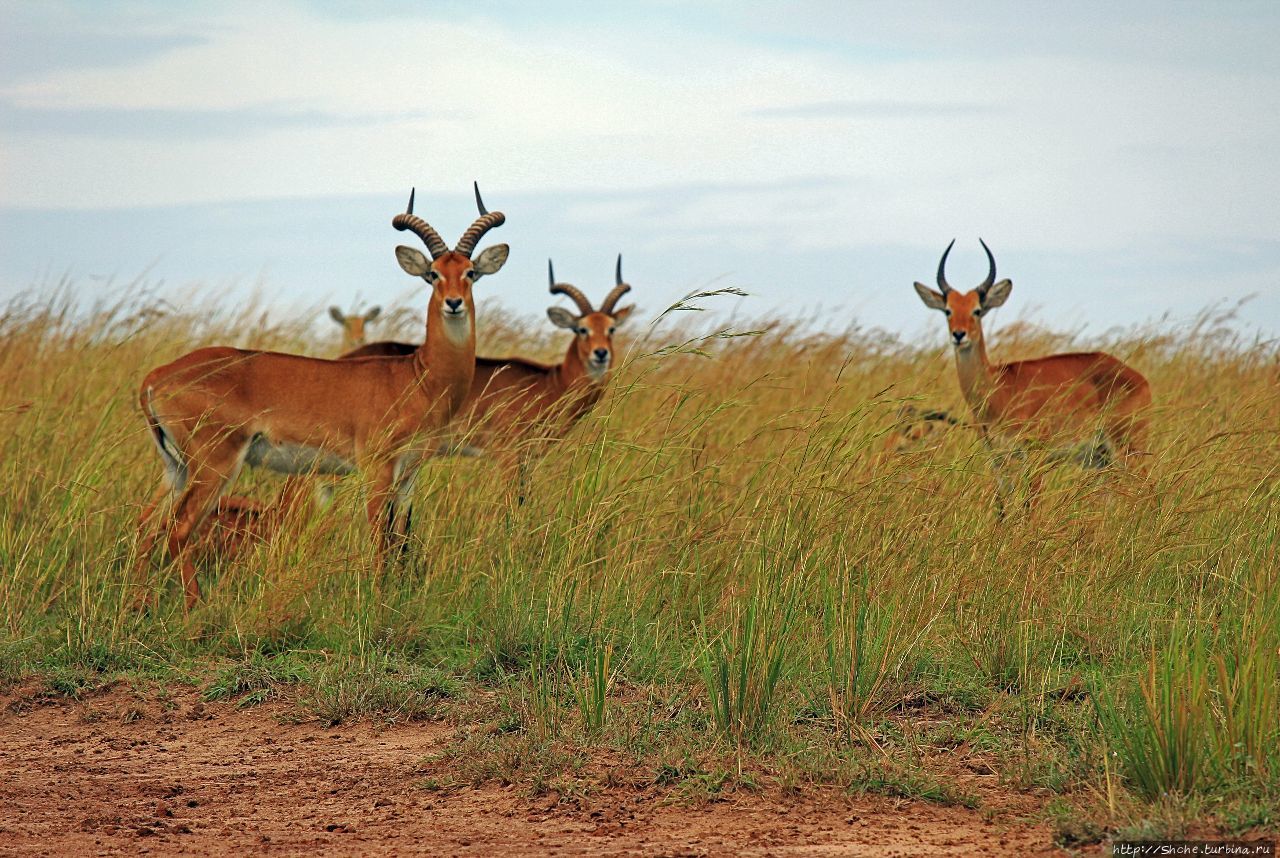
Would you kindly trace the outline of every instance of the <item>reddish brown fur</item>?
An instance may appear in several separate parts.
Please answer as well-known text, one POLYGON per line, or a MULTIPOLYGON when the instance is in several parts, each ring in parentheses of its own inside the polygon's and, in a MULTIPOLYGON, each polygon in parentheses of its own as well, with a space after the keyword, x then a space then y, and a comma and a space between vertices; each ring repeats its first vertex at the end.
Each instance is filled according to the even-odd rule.
POLYGON ((974 311, 981 309, 977 290, 963 293, 952 290, 947 293, 948 325, 954 340, 956 332, 961 332, 969 346, 957 350, 957 367, 961 388, 978 424, 988 433, 1052 443, 1080 439, 1100 423, 1106 435, 1126 457, 1143 449, 1148 423, 1146 412, 1151 403, 1150 385, 1142 375, 1113 356, 1100 352, 1060 354, 1022 361, 996 364, 988 359, 980 318, 974 311))
MULTIPOLYGON (((577 324, 587 329, 587 334, 575 334, 561 363, 552 365, 516 358, 477 358, 472 385, 456 421, 457 433, 469 444, 495 450, 507 463, 521 465, 530 454, 529 444, 541 445, 561 438, 603 397, 606 376, 594 382, 586 367, 595 349, 606 349, 613 355, 612 330, 634 310, 630 305, 610 314, 596 312, 580 317, 577 324)), ((399 355, 414 347, 407 344, 387 341, 369 344, 342 356, 348 358, 399 355)))
MULTIPOLYGON (((365 469, 373 484, 366 512, 378 546, 377 561, 381 568, 395 526, 385 518, 397 484, 396 463, 403 458, 411 474, 414 460, 436 443, 429 438, 446 425, 467 397, 475 371, 473 281, 463 275, 473 269, 472 259, 450 250, 431 262, 429 274, 434 280, 427 311, 425 344, 410 354, 395 357, 334 361, 268 352, 220 347, 199 349, 149 373, 141 385, 140 402, 153 433, 165 429, 188 468, 188 484, 174 506, 166 528, 168 557, 179 563, 188 607, 198 601, 200 593, 194 566, 186 551, 196 530, 226 484, 234 478, 252 438, 262 435, 273 443, 314 446, 365 469), (466 309, 465 328, 455 342, 446 329, 442 310, 448 299, 460 299, 466 309)), ((150 509, 142 524, 151 531, 145 535, 139 556, 144 563, 161 529, 150 527, 150 509)))
MULTIPOLYGON (((938 269, 942 293, 916 282, 915 289, 926 306, 945 312, 955 353, 960 387, 986 442, 994 447, 1024 448, 1029 442, 1047 449, 1055 457, 1066 455, 1094 468, 1108 462, 1113 451, 1125 463, 1144 452, 1152 397, 1149 384, 1142 375, 1113 356, 1100 352, 1059 354, 1030 360, 996 364, 989 361, 980 316, 1005 302, 1013 287, 1009 280, 995 281, 995 261, 987 250, 991 271, 983 286, 964 293, 944 286, 945 253, 938 269), (1112 449, 1099 451, 1094 444, 1099 432, 1112 449)), ((1035 496, 1039 479, 1033 481, 1031 497, 1035 496)), ((997 492, 998 507, 1003 510, 1001 491, 997 492)), ((1001 461, 997 459, 997 479, 1001 461)))
MULTIPOLYGON (((193 535, 190 550, 196 558, 231 559, 258 543, 270 541, 287 518, 310 502, 310 484, 301 478, 291 477, 286 480, 274 503, 268 504, 242 496, 230 496, 220 497, 213 508, 199 525, 193 535)), ((162 486, 145 509, 139 521, 144 525, 156 512, 168 493, 167 487, 162 486)))
POLYGON ((603 395, 605 377, 595 382, 588 374, 586 366, 593 350, 600 348, 613 352, 611 328, 631 310, 623 307, 615 317, 597 312, 581 318, 578 322, 590 332, 585 335, 575 334, 560 364, 548 365, 516 358, 478 358, 471 390, 460 412, 460 427, 470 441, 475 438, 480 446, 487 447, 495 443, 511 448, 521 439, 555 440, 563 437, 581 417, 590 411, 603 395))

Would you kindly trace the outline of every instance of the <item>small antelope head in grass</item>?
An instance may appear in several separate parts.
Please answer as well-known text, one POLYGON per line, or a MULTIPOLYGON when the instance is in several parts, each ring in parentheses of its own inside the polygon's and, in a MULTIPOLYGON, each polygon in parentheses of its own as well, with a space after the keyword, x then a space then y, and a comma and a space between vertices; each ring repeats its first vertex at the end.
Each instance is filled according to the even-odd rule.
POLYGON ((603 383, 614 362, 613 337, 616 330, 633 312, 634 304, 615 309, 617 301, 632 288, 623 280, 621 272, 621 255, 619 254, 615 271, 615 285, 596 310, 581 290, 569 284, 556 282, 550 259, 548 265, 550 293, 567 295, 577 306, 578 314, 557 305, 548 309, 547 314, 553 324, 571 331, 576 335, 576 354, 588 378, 594 383, 603 383))
POLYGON ((381 314, 381 306, 374 306, 363 314, 355 313, 347 316, 338 306, 330 306, 329 315, 342 329, 342 348, 344 352, 353 348, 363 345, 367 342, 367 326, 376 320, 381 314))

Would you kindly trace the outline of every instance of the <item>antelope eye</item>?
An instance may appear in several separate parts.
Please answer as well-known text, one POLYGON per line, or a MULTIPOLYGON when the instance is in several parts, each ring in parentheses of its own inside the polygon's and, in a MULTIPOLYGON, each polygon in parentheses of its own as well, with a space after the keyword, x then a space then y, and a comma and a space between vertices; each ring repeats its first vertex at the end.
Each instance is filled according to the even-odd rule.
POLYGON ((463 279, 474 280, 474 270, 469 270, 462 274, 463 279))
POLYGON ((608 334, 609 336, 613 336, 616 330, 616 327, 611 326, 608 330, 608 334))
POLYGON ((581 335, 587 335, 589 332, 586 327, 578 327, 575 332, 581 335))
POLYGON ((979 317, 983 314, 983 310, 981 308, 977 308, 972 311, 972 315, 976 318, 979 317))
POLYGON ((944 315, 948 317, 952 316, 952 311, 948 308, 943 308, 944 315))

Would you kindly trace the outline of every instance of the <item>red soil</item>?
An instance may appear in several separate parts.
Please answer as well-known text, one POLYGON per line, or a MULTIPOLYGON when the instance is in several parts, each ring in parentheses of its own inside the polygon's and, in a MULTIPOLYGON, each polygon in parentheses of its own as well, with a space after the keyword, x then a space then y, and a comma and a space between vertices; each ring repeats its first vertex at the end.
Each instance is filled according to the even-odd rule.
POLYGON ((423 758, 445 748, 454 731, 443 724, 378 725, 358 723, 329 728, 316 723, 281 723, 289 707, 271 704, 246 710, 202 702, 194 691, 180 690, 167 704, 118 688, 79 702, 10 693, 0 714, 0 854, 294 854, 823 855, 1056 854, 1047 825, 1024 821, 1036 803, 1014 794, 991 822, 980 811, 875 797, 850 797, 833 790, 807 788, 801 797, 763 792, 695 806, 668 803, 655 789, 605 788, 578 802, 560 802, 555 794, 532 799, 521 789, 492 786, 437 792, 424 788, 423 758))

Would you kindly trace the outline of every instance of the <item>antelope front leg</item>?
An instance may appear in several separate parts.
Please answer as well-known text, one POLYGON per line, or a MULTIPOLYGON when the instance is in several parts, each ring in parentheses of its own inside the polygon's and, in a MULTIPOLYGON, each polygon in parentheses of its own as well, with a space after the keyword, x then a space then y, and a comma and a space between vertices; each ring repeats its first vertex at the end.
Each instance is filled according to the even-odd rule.
POLYGON ((516 457, 516 471, 518 491, 518 505, 524 505, 529 491, 529 465, 527 453, 519 452, 516 457))
POLYGON ((1006 455, 996 447, 989 434, 983 432, 983 442, 990 455, 989 464, 996 482, 995 493, 996 521, 1004 521, 1006 514, 1005 497, 1007 489, 1006 484, 1006 476, 1004 471, 1006 455))
POLYGON ((389 535, 392 525, 390 518, 395 512, 393 503, 395 476, 395 463, 386 461, 371 469, 373 477, 367 504, 367 517, 371 534, 374 541, 375 553, 374 571, 378 576, 382 575, 385 569, 389 535))
MULTIPOLYGON (((991 465, 996 481, 995 503, 997 520, 1004 521, 1008 508, 1007 499, 1014 499, 1023 475, 1019 465, 1011 464, 1014 460, 1021 461, 1024 455, 1018 450, 994 451, 991 465)), ((1027 499, 1026 508, 1030 509, 1030 498, 1027 499)))
POLYGON ((412 494, 416 475, 421 463, 421 458, 415 455, 405 455, 395 467, 393 485, 394 499, 388 520, 389 530, 388 534, 389 550, 393 550, 401 557, 407 555, 412 517, 412 494))

